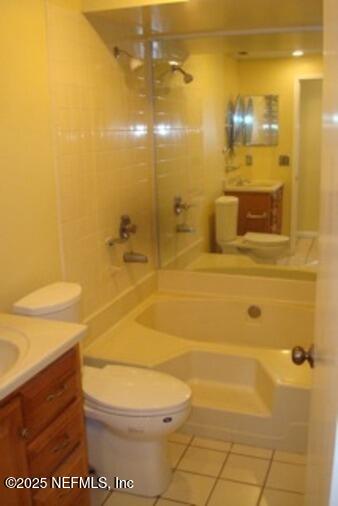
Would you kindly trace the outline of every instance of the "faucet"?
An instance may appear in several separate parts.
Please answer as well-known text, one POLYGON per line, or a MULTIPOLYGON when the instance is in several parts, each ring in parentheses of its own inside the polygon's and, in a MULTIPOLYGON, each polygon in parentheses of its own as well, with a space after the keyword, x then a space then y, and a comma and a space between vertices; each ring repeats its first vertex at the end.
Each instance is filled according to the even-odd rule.
POLYGON ((137 225, 133 224, 129 215, 122 215, 120 219, 119 236, 118 238, 108 237, 105 242, 107 246, 113 246, 116 244, 120 244, 125 242, 130 238, 131 234, 135 234, 137 230, 137 225))
POLYGON ((174 213, 178 216, 182 214, 182 212, 187 210, 192 207, 194 206, 185 202, 184 202, 181 196, 176 196, 174 199, 174 213))
POLYGON ((179 233, 196 233, 196 229, 195 228, 188 225, 184 223, 182 224, 177 224, 176 227, 176 232, 179 233))
POLYGON ((148 258, 147 256, 143 254, 131 251, 129 252, 125 252, 123 255, 123 261, 126 263, 148 263, 148 258))

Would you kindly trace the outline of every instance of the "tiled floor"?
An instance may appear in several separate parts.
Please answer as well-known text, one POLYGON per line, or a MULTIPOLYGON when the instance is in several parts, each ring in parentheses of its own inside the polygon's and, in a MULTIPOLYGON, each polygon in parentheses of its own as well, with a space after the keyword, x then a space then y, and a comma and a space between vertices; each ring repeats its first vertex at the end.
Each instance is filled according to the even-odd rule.
POLYGON ((308 265, 316 266, 318 262, 318 242, 317 238, 297 238, 295 250, 293 255, 279 259, 277 263, 283 265, 297 266, 301 266, 308 265))
POLYGON ((160 498, 148 498, 122 493, 112 492, 103 502, 104 506, 288 506, 303 506, 304 498, 305 467, 306 459, 304 455, 290 453, 189 436, 177 433, 170 438, 169 446, 171 459, 174 470, 173 480, 168 488, 160 498))

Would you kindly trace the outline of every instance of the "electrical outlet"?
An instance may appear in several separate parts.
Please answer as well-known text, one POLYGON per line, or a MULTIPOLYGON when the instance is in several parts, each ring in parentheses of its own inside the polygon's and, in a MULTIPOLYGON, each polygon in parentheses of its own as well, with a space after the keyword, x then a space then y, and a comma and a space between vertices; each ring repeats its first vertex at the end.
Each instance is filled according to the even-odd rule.
POLYGON ((288 155, 280 155, 279 158, 279 166, 290 166, 290 156, 288 155))

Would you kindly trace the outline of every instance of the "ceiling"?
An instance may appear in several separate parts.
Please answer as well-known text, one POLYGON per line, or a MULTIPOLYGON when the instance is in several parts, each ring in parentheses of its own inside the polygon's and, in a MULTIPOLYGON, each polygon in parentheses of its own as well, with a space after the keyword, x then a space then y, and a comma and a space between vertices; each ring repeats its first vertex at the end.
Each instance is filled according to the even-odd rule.
POLYGON ((232 31, 272 30, 274 29, 322 26, 322 0, 256 0, 191 0, 182 3, 166 4, 144 7, 129 8, 108 10, 85 13, 97 29, 101 26, 123 26, 128 33, 149 38, 173 38, 232 31))
POLYGON ((190 0, 182 3, 160 5, 140 8, 128 8, 86 13, 88 19, 110 49, 118 45, 139 57, 143 56, 142 47, 134 42, 149 40, 154 40, 154 58, 158 60, 176 59, 184 61, 189 54, 222 52, 240 59, 238 53, 242 51, 248 52, 247 58, 288 57, 295 49, 302 49, 305 54, 322 54, 322 0, 238 0, 190 0))

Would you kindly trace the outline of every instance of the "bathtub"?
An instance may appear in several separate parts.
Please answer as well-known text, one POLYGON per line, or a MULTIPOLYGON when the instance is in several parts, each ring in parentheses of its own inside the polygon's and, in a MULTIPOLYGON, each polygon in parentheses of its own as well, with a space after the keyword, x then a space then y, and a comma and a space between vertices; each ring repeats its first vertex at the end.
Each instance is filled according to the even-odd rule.
POLYGON ((279 349, 289 349, 297 345, 306 346, 310 345, 313 331, 313 307, 308 305, 282 304, 274 301, 268 302, 262 301, 258 303, 249 300, 235 299, 181 298, 170 300, 158 300, 149 305, 136 319, 138 323, 153 330, 194 341, 235 345, 279 349))
POLYGON ((188 383, 193 391, 193 410, 184 428, 185 432, 201 436, 289 451, 302 452, 306 451, 310 395, 312 378, 310 368, 293 366, 290 354, 291 348, 296 345, 309 346, 313 336, 313 305, 264 299, 251 300, 237 297, 202 296, 158 293, 152 296, 130 313, 120 322, 94 341, 85 351, 85 360, 88 364, 98 366, 111 363, 148 367, 170 374, 188 383))
POLYGON ((303 281, 315 281, 317 276, 316 271, 316 266, 309 265, 299 266, 292 266, 276 264, 259 263, 247 255, 240 255, 209 253, 202 253, 195 260, 185 267, 186 270, 196 272, 212 273, 247 276, 258 276, 266 278, 281 279, 287 279, 303 281))

